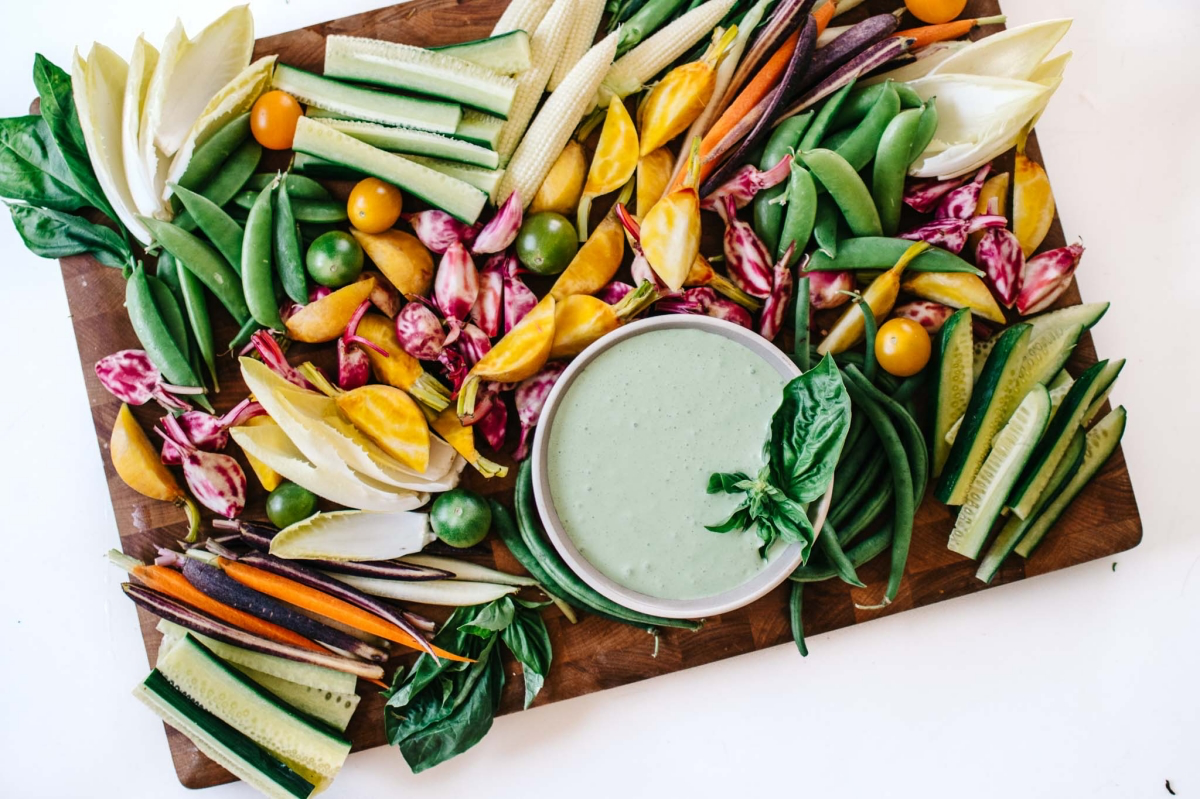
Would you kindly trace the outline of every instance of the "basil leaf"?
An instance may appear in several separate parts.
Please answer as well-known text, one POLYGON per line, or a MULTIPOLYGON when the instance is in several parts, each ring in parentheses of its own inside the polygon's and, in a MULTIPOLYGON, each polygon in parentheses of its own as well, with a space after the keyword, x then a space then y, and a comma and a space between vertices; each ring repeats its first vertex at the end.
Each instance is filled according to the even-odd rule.
POLYGON ((540 614, 535 610, 518 608, 510 625, 504 629, 501 635, 502 640, 517 661, 522 664, 525 690, 524 705, 526 709, 530 706, 542 687, 551 665, 552 651, 548 633, 540 614))
POLYGON ((724 521, 714 525, 705 525, 705 529, 715 533, 727 533, 747 529, 753 522, 750 507, 750 500, 747 499, 724 521))
POLYGON ((54 259, 87 253, 91 253, 104 265, 121 268, 132 263, 132 255, 125 241, 114 231, 101 225, 90 222, 80 216, 27 205, 9 204, 9 209, 18 232, 28 249, 42 257, 54 259))
MULTIPOLYGON (((437 660, 424 653, 406 674, 402 668, 395 673, 391 690, 385 693, 388 706, 403 707, 410 703, 417 694, 446 671, 464 670, 469 664, 445 659, 437 660)), ((481 648, 482 642, 461 632, 458 627, 477 610, 473 606, 456 609, 434 638, 433 643, 443 649, 470 657, 471 647, 481 648)))
POLYGON ((715 473, 710 476, 706 490, 708 494, 725 493, 736 493, 743 492, 747 489, 739 487, 739 484, 752 482, 747 474, 739 473, 715 473))
POLYGON ((848 430, 850 418, 850 401, 838 369, 831 356, 826 355, 817 366, 792 381, 785 387, 783 399, 771 422, 770 461, 773 483, 795 501, 805 503, 814 501, 825 493, 833 476, 848 430))
POLYGON ((485 605, 471 618, 461 624, 459 628, 463 633, 474 636, 486 638, 509 627, 514 618, 515 606, 511 599, 507 596, 485 605))
POLYGON ((117 222, 117 216, 99 184, 91 164, 74 100, 71 76, 41 55, 36 54, 32 78, 40 98, 40 112, 72 177, 75 188, 94 207, 106 214, 111 219, 117 222))
POLYGON ((51 136, 45 122, 39 116, 23 116, 0 119, 0 196, 34 205, 61 211, 75 211, 89 204, 76 190, 70 172, 51 136))

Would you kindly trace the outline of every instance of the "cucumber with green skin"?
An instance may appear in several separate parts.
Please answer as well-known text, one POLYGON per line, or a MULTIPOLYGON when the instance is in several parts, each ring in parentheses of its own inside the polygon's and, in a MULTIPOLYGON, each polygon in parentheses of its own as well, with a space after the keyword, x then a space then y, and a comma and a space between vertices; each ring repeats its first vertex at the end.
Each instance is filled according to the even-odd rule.
POLYGON ((938 339, 937 366, 937 383, 933 424, 931 435, 931 447, 934 478, 940 476, 950 454, 951 442, 946 436, 955 423, 966 413, 972 393, 973 380, 973 353, 972 326, 969 308, 964 308, 953 314, 944 325, 938 339))
POLYGON ((1109 362, 1097 381, 1097 389, 1095 395, 1082 420, 1083 426, 1090 426, 1111 393, 1116 381, 1124 367, 1126 360, 1121 359, 1109 362))
POLYGON ((530 36, 523 30, 516 30, 482 39, 428 49, 452 56, 490 70, 499 74, 517 74, 531 67, 530 36))

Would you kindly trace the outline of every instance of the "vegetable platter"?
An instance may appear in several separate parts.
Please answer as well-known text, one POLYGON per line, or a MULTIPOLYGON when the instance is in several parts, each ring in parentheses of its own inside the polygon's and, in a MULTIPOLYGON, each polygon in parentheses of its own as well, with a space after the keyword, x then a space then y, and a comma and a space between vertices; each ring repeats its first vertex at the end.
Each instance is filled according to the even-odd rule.
MULTIPOLYGON (((1026 559, 1013 556, 997 562, 990 582, 976 577, 979 563, 947 548, 947 537, 956 525, 956 510, 934 499, 934 491, 950 491, 933 480, 912 521, 912 539, 902 578, 896 585, 887 557, 877 557, 859 566, 856 576, 862 587, 835 578, 806 584, 803 602, 803 630, 809 636, 951 598, 1108 556, 1138 545, 1143 531, 1125 463, 1119 445, 1060 517, 1039 548, 1026 559)), ((540 704, 562 700, 742 654, 782 643, 793 638, 789 613, 795 609, 793 584, 787 583, 767 596, 739 610, 706 620, 699 630, 662 627, 653 639, 640 627, 615 623, 592 613, 580 613, 578 623, 572 623, 553 606, 542 614, 553 650, 553 666, 539 692, 522 679, 522 669, 506 655, 503 661, 504 680, 493 670, 486 680, 491 688, 500 688, 497 715, 516 711, 533 702, 540 704)), ((143 349, 130 324, 126 279, 121 270, 111 268, 120 248, 113 237, 103 263, 90 255, 71 255, 60 260, 97 435, 110 488, 124 556, 113 554, 116 564, 136 576, 149 574, 147 568, 171 568, 171 556, 163 567, 148 567, 133 563, 130 557, 143 563, 153 559, 158 547, 174 547, 189 534, 189 524, 180 509, 167 502, 152 500, 132 490, 114 468, 110 454, 110 432, 133 419, 146 432, 158 425, 161 412, 151 402, 133 409, 133 417, 98 379, 96 364, 117 351, 143 349)), ((373 84, 388 78, 361 65, 372 61, 343 40, 327 53, 325 40, 331 36, 365 37, 432 48, 486 39, 509 3, 505 0, 417 0, 259 40, 253 44, 253 59, 277 56, 279 64, 319 74, 331 64, 344 75, 373 84)), ((178 620, 186 628, 187 615, 180 616, 153 591, 145 591, 137 581, 125 590, 139 605, 138 613, 151 666, 158 668, 138 689, 139 697, 168 718, 171 711, 162 709, 180 698, 179 691, 203 696, 204 679, 214 679, 251 699, 262 695, 246 691, 247 682, 220 663, 226 655, 221 643, 205 639, 202 628, 198 637, 188 636, 183 628, 171 624, 178 620), (158 649, 166 641, 162 658, 158 649), (172 623, 160 622, 160 615, 172 623)), ((359 685, 360 703, 345 727, 344 738, 327 736, 328 730, 302 726, 293 740, 307 740, 305 755, 313 758, 296 766, 297 774, 313 776, 315 785, 329 763, 343 757, 345 740, 359 750, 388 743, 383 698, 369 686, 359 685)), ((486 449, 486 458, 477 468, 467 467, 462 476, 462 486, 510 507, 519 474, 511 455, 486 449), (503 472, 507 466, 507 475, 484 476, 484 472, 503 472)), ((495 532, 480 543, 454 551, 440 543, 427 548, 422 568, 439 569, 440 557, 449 556, 513 574, 524 574, 522 556, 514 556, 495 532)), ((168 724, 167 733, 180 782, 193 789, 231 781, 231 774, 204 754, 191 741, 168 724)), ((256 366, 239 368, 237 359, 225 355, 214 360, 212 377, 224 390, 206 395, 218 414, 228 413, 247 395, 243 384, 251 382, 256 366)), ((518 103, 505 93, 511 91, 511 83, 478 76, 450 90, 455 94, 453 107, 499 109, 518 103)), ((200 574, 194 582, 202 591, 227 579, 209 563, 219 564, 244 588, 239 573, 256 573, 250 565, 263 556, 247 554, 245 564, 229 563, 217 551, 184 565, 183 576, 200 574)), ((593 230, 604 221, 613 194, 629 177, 623 175, 615 187, 604 185, 604 174, 590 175, 578 227, 593 230), (588 220, 587 202, 595 198, 588 220)), ((473 193, 462 188, 457 180, 449 192, 437 193, 432 198, 453 215, 469 217, 478 212, 471 204, 489 190, 473 193)), ((297 367, 309 358, 328 374, 338 373, 332 346, 316 347, 297 342, 287 351, 288 360, 297 367)), ((1098 360, 1089 334, 1084 329, 1066 362, 1066 370, 1078 380, 1098 360)), ((312 635, 326 634, 342 648, 361 654, 360 676, 369 675, 373 644, 318 625, 312 635)), ((522 47, 496 42, 457 50, 462 58, 522 60, 522 47)), ((896 4, 867 0, 835 21, 835 26, 850 25, 872 16, 892 13, 896 4)), ((1047 212, 1038 253, 1068 245, 1056 212, 1047 212)), ((958 17, 989 20, 1002 13, 994 0, 969 0, 958 17)), ((257 512, 247 518, 258 518, 267 494, 248 467, 244 504, 257 512)), ((715 215, 706 214, 701 252, 711 254, 722 250, 720 228, 715 215)), ((1077 284, 1068 278, 1046 304, 1055 309, 1080 304, 1077 284)), ((234 320, 222 313, 213 315, 213 336, 220 343, 234 339, 240 330, 234 320)), ((498 631, 485 645, 477 641, 466 644, 480 661, 499 664, 498 631)), ((287 168, 289 153, 267 153, 257 169, 260 174, 287 168)), ((256 212, 256 198, 251 194, 233 199, 227 209, 239 206, 248 229, 256 212)), ((1014 171, 1013 155, 1008 145, 992 160, 992 175, 1014 171)), ((412 112, 436 128, 445 103, 434 102, 412 112)), ((276 72, 275 80, 303 93, 306 87, 304 74, 276 72)), ((589 150, 597 147, 597 137, 609 135, 609 124, 602 113, 595 118, 596 130, 586 139, 589 150)), ((505 151, 519 164, 523 154, 514 142, 504 143, 502 134, 491 142, 494 149, 505 151)), ((664 23, 648 12, 633 15, 631 29, 644 24, 651 29, 664 23)), ((481 149, 455 143, 455 154, 461 158, 489 158, 481 149)), ((1024 155, 1035 164, 1043 163, 1034 135, 1030 135, 1025 144, 1024 155)), ((618 81, 608 81, 599 93, 620 96, 634 90, 618 81)), ((459 395, 459 411, 476 400, 470 376, 459 395)), ((921 221, 907 212, 887 225, 907 231, 921 221)), ((269 376, 262 376, 253 389, 257 398, 274 395, 269 376)), ((328 264, 338 264, 336 253, 329 255, 326 266, 314 268, 310 249, 308 269, 310 275, 327 274, 328 264)), ((349 414, 351 391, 343 394, 329 386, 339 408, 349 414)), ((530 275, 529 284, 539 297, 549 289, 550 281, 530 275)), ((787 353, 793 351, 790 322, 776 341, 787 353)), ((286 714, 271 717, 279 730, 295 728, 295 718, 286 714)), ((296 259, 284 248, 275 249, 280 271, 296 259)), ((510 617, 509 625, 516 625, 533 613, 520 604, 510 617)), ((563 41, 562 46, 580 57, 590 43, 563 41)), ((409 67, 388 50, 382 60, 402 72, 409 67)), ((162 144, 187 133, 163 128, 156 139, 162 144)), ((442 621, 447 614, 418 603, 411 607, 442 621)), ((293 196, 296 213, 316 213, 313 207, 304 205, 305 197, 293 196)), ((1000 30, 994 24, 970 31, 973 40, 1000 30)), ((806 162, 813 172, 835 182, 816 159, 806 162)), ((636 30, 617 45, 617 53, 633 48, 636 30)), ((530 258, 562 258, 551 248, 530 254, 530 258)), ((350 586, 369 586, 373 577, 348 577, 350 586)), ((569 76, 550 74, 545 77, 551 87, 569 80, 569 76)), ((227 601, 233 605, 241 589, 226 585, 227 601)), ((607 13, 625 14, 628 3, 614 3, 607 13)), ((507 180, 518 189, 528 177, 517 173, 507 180)), ((280 597, 303 606, 301 594, 288 593, 280 597)), ((759 162, 759 156, 748 150, 740 163, 759 162)), ((703 45, 684 60, 696 61, 705 55, 703 45)), ((344 199, 351 183, 340 189, 333 183, 338 201, 344 199)), ((227 448, 243 465, 247 463, 238 447, 227 448)), ((338 103, 353 105, 354 98, 349 94, 336 97, 338 103)), ((259 191, 272 186, 268 176, 261 184, 248 187, 259 191)), ((249 313, 256 317, 274 310, 250 307, 249 313)), ((311 629, 310 621, 292 619, 299 629, 311 629)), ((716 57, 729 41, 712 43, 716 57)), ((754 84, 753 75, 741 76, 739 85, 754 84)), ((315 371, 301 371, 316 383, 322 382, 315 371)), ((121 219, 136 234, 133 215, 121 219)), ((176 438, 175 426, 168 424, 165 437, 176 438)), ((1097 405, 1099 417, 1103 418, 1108 406, 1101 402, 1097 405)), ((157 195, 147 194, 140 199, 157 204, 157 195)), ((330 718, 346 722, 340 709, 330 718)), ((215 500, 196 496, 212 509, 215 500)), ((844 206, 848 222, 854 227, 856 221, 844 206)), ((282 289, 291 294, 285 272, 282 289)), ((533 189, 537 190, 544 175, 538 174, 533 189)), ((255 620, 254 625, 267 630, 275 629, 255 620)), ((168 251, 171 242, 156 234, 168 251)), ((140 581, 153 588, 154 580, 148 577, 140 581)), ((506 631, 504 641, 511 647, 521 645, 510 641, 506 631)), ((410 391, 418 396, 422 386, 411 386, 410 391)), ((419 191, 405 192, 405 203, 419 191)), ((279 782, 274 788, 287 791, 287 785, 279 782)), ((272 583, 257 585, 265 593, 272 583)), ((500 528, 504 524, 493 516, 493 524, 500 528)), ((330 567, 327 573, 334 577, 338 569, 330 567)), ((407 665, 413 659, 396 657, 407 665)), ((983 422, 967 420, 964 426, 983 422)), ((484 210, 483 222, 492 213, 484 210)), ((515 417, 508 425, 515 430, 515 417)), ((320 149, 315 142, 308 149, 320 149)), ((821 334, 814 332, 814 344, 821 334)), ((903 24, 913 23, 910 15, 903 24)))

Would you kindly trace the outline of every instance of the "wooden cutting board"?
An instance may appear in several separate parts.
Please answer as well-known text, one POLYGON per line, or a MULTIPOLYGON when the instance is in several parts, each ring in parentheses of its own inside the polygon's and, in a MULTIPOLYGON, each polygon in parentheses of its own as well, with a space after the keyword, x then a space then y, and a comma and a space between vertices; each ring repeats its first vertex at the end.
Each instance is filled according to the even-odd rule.
MULTIPOLYGON (((789 642, 785 585, 747 608, 708 621, 701 632, 666 631, 656 658, 653 640, 643 632, 587 616, 573 626, 555 612, 547 617, 556 660, 537 704, 558 701, 789 642)), ((898 600, 885 610, 858 610, 855 605, 877 603, 886 580, 886 558, 879 558, 858 572, 868 586, 859 590, 835 580, 808 586, 805 599, 805 626, 809 636, 988 588, 974 577, 976 564, 945 549, 954 516, 930 497, 918 512, 907 573, 898 600)), ((415 0, 260 40, 254 57, 278 53, 281 62, 321 72, 326 35, 347 34, 432 46, 486 37, 508 0, 415 0)), ((1143 531, 1123 454, 1119 449, 1028 562, 1012 556, 992 585, 1003 584, 1112 555, 1138 545, 1143 531)), ((124 283, 119 270, 106 268, 87 256, 63 259, 61 265, 99 446, 104 453, 119 404, 97 381, 92 366, 100 358, 118 349, 139 347, 123 309, 124 283)), ((152 558, 156 545, 172 545, 187 531, 182 514, 169 504, 148 500, 129 489, 116 475, 105 452, 103 459, 123 550, 138 558, 152 558)), ((231 782, 232 776, 199 753, 182 735, 166 729, 179 780, 190 789, 231 782)), ((357 750, 384 745, 381 699, 370 686, 348 731, 357 750)), ((226 410, 243 397, 234 358, 221 359, 221 384, 228 389, 213 398, 219 410, 226 410)), ((472 556, 512 572, 520 569, 500 543, 486 542, 472 556)), ((149 661, 153 665, 159 641, 155 617, 138 609, 149 661)), ((469 480, 473 487, 511 501, 512 476, 502 481, 469 480)), ((1074 373, 1097 359, 1089 336, 1085 336, 1069 364, 1074 373)), ((519 678, 507 681, 501 713, 519 711, 522 690, 519 678)), ((894 10, 895 0, 869 0, 846 20, 894 10)), ((228 342, 235 332, 232 321, 213 302, 218 342, 228 342)), ((997 0, 971 0, 964 15, 974 17, 999 14, 997 0)), ((261 517, 263 493, 251 477, 250 515, 261 517)), ((153 404, 136 410, 139 420, 147 430, 160 412, 153 404)), ((1060 247, 1066 242, 1057 219, 1043 248, 1060 247)), ((1078 289, 1073 285, 1059 305, 1079 303, 1078 289)), ((1031 142, 1031 156, 1041 159, 1035 142, 1031 142)))

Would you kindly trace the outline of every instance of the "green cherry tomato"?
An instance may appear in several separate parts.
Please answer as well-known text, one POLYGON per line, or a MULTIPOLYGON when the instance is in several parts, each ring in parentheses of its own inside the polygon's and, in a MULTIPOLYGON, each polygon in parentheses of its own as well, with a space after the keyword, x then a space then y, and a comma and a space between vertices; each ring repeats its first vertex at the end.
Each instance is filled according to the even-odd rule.
POLYGON ((311 492, 292 482, 284 481, 269 494, 266 505, 267 516, 273 524, 282 529, 309 517, 317 511, 317 496, 311 492))
POLYGON ((542 275, 553 275, 562 272, 575 256, 578 246, 576 230, 564 216, 553 212, 539 212, 526 218, 520 229, 515 243, 518 259, 529 270, 542 275))
POLYGON ((491 508, 483 497, 473 492, 462 489, 454 489, 440 495, 433 504, 430 513, 430 520, 433 531, 444 543, 457 548, 465 548, 473 546, 481 542, 490 530, 492 519, 491 508))
POLYGON ((364 258, 362 248, 350 234, 343 231, 330 231, 321 235, 311 243, 306 255, 306 267, 311 278, 317 283, 332 289, 340 288, 354 282, 362 271, 364 258))

